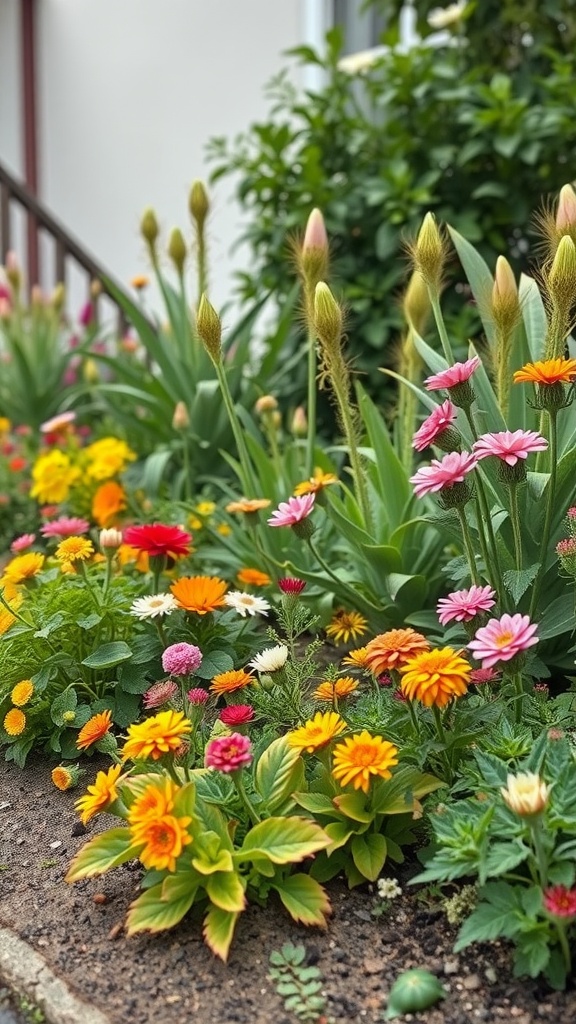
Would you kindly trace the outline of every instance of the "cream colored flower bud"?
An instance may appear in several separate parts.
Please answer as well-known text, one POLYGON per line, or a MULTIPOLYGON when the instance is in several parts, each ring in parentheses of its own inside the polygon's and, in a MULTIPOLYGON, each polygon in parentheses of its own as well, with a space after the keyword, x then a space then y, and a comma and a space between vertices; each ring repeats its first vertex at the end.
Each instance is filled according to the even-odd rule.
POLYGON ((403 299, 403 309, 406 320, 412 325, 418 334, 423 335, 431 312, 431 305, 427 287, 421 273, 415 270, 412 274, 403 299))
POLYGON ((501 331, 508 333, 515 327, 521 315, 521 310, 518 290, 513 271, 507 259, 503 256, 499 256, 496 264, 495 277, 491 299, 491 311, 495 324, 501 331))
POLYGON ((303 406, 298 406, 295 410, 292 419, 291 428, 291 432, 294 437, 301 438, 306 437, 308 432, 308 423, 306 413, 303 406))
POLYGON ((304 281, 307 290, 310 295, 318 283, 326 278, 328 274, 329 256, 329 244, 323 216, 320 210, 316 208, 310 213, 307 223, 303 242, 300 251, 296 253, 296 259, 300 273, 304 281))
POLYGON ((314 300, 314 324, 316 332, 322 343, 330 347, 339 344, 341 339, 343 318, 341 309, 328 286, 323 281, 316 285, 314 300))
POLYGON ((542 812, 547 805, 551 787, 546 785, 539 775, 529 772, 507 776, 507 786, 501 789, 501 795, 511 810, 523 817, 533 816, 542 812))
POLYGON ((546 281, 549 293, 556 307, 566 316, 576 299, 576 247, 570 235, 563 235, 558 245, 552 264, 548 273, 546 281))
POLYGON ((412 250, 416 270, 420 272, 427 286, 435 291, 439 291, 446 255, 446 246, 435 217, 430 211, 425 217, 412 250))
POLYGON ((576 227, 576 194, 571 184, 566 184, 560 190, 555 222, 557 230, 561 233, 568 233, 576 227))
POLYGON ((317 249, 328 250, 328 239, 324 219, 321 212, 318 208, 314 208, 308 218, 303 244, 303 250, 317 249))
POLYGON ((63 284, 59 282, 54 289, 51 296, 50 303, 55 312, 59 314, 63 308, 65 300, 65 289, 63 284))
POLYGON ((145 210, 141 220, 140 227, 141 234, 151 251, 155 251, 155 245, 159 235, 159 227, 155 211, 150 207, 145 210))
POLYGON ((99 538, 99 542, 101 550, 117 550, 122 544, 123 539, 122 532, 114 528, 109 528, 100 530, 99 538))
POLYGON ((30 298, 32 306, 37 308, 44 306, 44 295, 41 286, 36 284, 32 287, 31 292, 30 298))
POLYGON ((176 404, 172 421, 172 427, 178 431, 186 431, 190 424, 190 418, 185 404, 182 400, 176 404))
POLYGON ((182 233, 179 228, 174 228, 170 235, 168 247, 168 254, 180 275, 182 274, 186 259, 187 253, 186 245, 182 233))
POLYGON ((198 334, 214 363, 218 363, 221 358, 221 340, 222 330, 220 318, 213 307, 210 303, 204 293, 201 298, 197 314, 196 322, 198 334))
POLYGON ((189 196, 189 208, 191 216, 196 222, 200 230, 202 229, 210 208, 209 198, 204 183, 200 180, 195 180, 192 185, 189 196))
POLYGON ((278 403, 275 397, 271 395, 263 395, 256 400, 255 407, 255 411, 260 417, 275 410, 278 408, 278 403))
POLYGON ((93 279, 90 284, 90 294, 92 298, 97 298, 102 292, 102 285, 99 279, 93 279))
POLYGON ((6 278, 16 293, 18 292, 22 283, 22 272, 15 253, 11 250, 6 253, 5 262, 5 268, 6 278))

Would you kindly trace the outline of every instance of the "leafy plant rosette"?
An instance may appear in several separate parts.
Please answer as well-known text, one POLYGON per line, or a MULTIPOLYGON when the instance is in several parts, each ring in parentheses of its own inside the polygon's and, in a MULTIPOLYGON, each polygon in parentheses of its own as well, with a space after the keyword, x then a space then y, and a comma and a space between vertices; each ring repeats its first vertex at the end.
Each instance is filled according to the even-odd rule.
POLYGON ((528 757, 512 766, 493 755, 475 751, 476 771, 467 775, 468 788, 476 794, 439 807, 431 817, 434 839, 425 861, 425 869, 412 882, 449 881, 462 877, 477 879, 479 904, 462 924, 455 945, 456 953, 475 942, 506 938, 514 943, 514 971, 516 976, 544 974, 551 986, 562 989, 571 970, 571 947, 575 939, 576 914, 575 861, 576 839, 576 765, 571 742, 559 729, 543 733, 528 757))

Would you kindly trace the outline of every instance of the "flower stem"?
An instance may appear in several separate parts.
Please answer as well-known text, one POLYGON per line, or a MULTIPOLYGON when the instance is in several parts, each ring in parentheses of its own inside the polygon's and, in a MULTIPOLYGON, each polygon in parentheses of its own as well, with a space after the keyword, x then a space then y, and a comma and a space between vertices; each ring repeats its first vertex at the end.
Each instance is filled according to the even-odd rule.
POLYGON ((554 511, 557 474, 557 410, 549 410, 549 431, 550 473, 548 485, 547 505, 540 554, 540 564, 533 588, 529 614, 531 620, 537 607, 542 580, 544 575, 547 551, 551 533, 552 519, 554 511))
POLYGON ((435 705, 432 705, 432 710, 438 735, 439 740, 443 747, 442 754, 442 759, 444 763, 446 774, 446 781, 448 785, 452 785, 452 778, 453 774, 447 749, 448 744, 446 735, 444 729, 439 708, 435 705))
POLYGON ((253 825, 257 825, 261 820, 257 812, 247 794, 244 786, 241 774, 241 770, 230 773, 238 795, 253 825))
POLYGON ((567 973, 569 976, 571 972, 571 953, 566 934, 566 928, 564 924, 557 920, 556 919, 555 923, 560 945, 564 957, 567 973))
POLYGON ((314 472, 314 456, 316 436, 316 411, 317 389, 316 375, 317 371, 317 361, 316 338, 314 330, 310 329, 308 333, 308 356, 307 409, 308 425, 306 447, 306 477, 311 478, 314 472))
POLYGON ((250 459, 243 432, 237 416, 232 397, 221 359, 217 360, 214 364, 221 392, 235 440, 241 468, 241 481, 247 497, 255 496, 257 492, 257 486, 254 476, 250 459))
POLYGON ((438 293, 435 289, 429 288, 428 293, 436 325, 443 349, 445 357, 450 367, 454 362, 454 356, 444 321, 438 297, 438 293))
POLYGON ((510 516, 514 538, 515 556, 516 569, 519 573, 522 568, 522 544, 521 531, 517 492, 518 484, 514 483, 509 483, 510 505, 510 516))
POLYGON ((546 889, 548 882, 548 863, 544 848, 542 841, 542 826, 541 815, 539 814, 529 819, 529 824, 539 879, 540 886, 543 890, 546 889))
POLYGON ((515 693, 515 699, 516 703, 515 712, 515 722, 519 724, 522 719, 522 711, 524 700, 524 693, 522 673, 520 672, 516 672, 513 678, 513 682, 515 693))
POLYGON ((464 511, 461 507, 457 507, 456 511, 459 519, 462 532, 464 546, 469 566, 471 578, 474 584, 480 585, 480 579, 477 568, 476 561, 469 528, 464 511))

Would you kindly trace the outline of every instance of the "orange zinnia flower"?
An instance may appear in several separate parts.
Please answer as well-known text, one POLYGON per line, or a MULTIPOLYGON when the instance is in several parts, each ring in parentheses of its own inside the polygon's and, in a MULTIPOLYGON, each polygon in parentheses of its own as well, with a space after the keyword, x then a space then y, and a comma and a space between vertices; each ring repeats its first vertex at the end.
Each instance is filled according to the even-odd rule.
POLYGON ((179 748, 183 738, 191 732, 191 724, 181 711, 168 710, 157 714, 141 723, 130 726, 122 752, 122 759, 148 759, 159 760, 164 754, 173 753, 179 748))
POLYGON ((327 486, 339 482, 337 476, 332 473, 325 473, 317 466, 314 471, 314 475, 309 479, 298 484, 294 489, 294 495, 299 496, 310 493, 318 493, 327 486))
POLYGON ((289 745, 294 748, 312 753, 326 745, 336 736, 343 732, 346 728, 346 723, 335 711, 322 713, 318 711, 312 719, 307 721, 303 726, 287 734, 287 740, 289 745))
POLYGON ((532 383, 540 385, 550 385, 562 382, 570 384, 576 377, 576 359, 555 358, 526 364, 519 370, 515 372, 513 378, 515 383, 532 383))
POLYGON ((213 677, 210 689, 217 694, 229 693, 242 688, 254 682, 254 677, 243 670, 234 670, 222 673, 213 677))
POLYGON ((229 503, 226 507, 226 511, 230 513, 247 514, 254 514, 270 505, 271 501, 267 499, 250 499, 242 498, 237 501, 229 503))
POLYGON ((332 774, 342 786, 352 783, 354 789, 368 793, 372 775, 388 780, 392 775, 390 768, 398 764, 398 747, 378 736, 372 736, 365 730, 359 734, 346 738, 335 746, 333 754, 333 767, 332 774))
POLYGON ((318 700, 331 702, 335 699, 342 699, 347 697, 357 689, 359 684, 358 681, 349 676, 344 676, 334 680, 328 680, 321 682, 312 695, 318 700))
POLYGON ((349 651, 347 655, 342 660, 342 665, 346 665, 363 669, 367 667, 366 665, 367 649, 366 647, 361 647, 349 651))
POLYGON ((19 707, 25 706, 30 700, 34 692, 34 686, 31 680, 22 680, 13 687, 11 694, 11 699, 13 704, 19 707))
POLYGON ((402 674, 401 687, 402 693, 410 699, 417 699, 427 706, 444 707, 452 698, 461 696, 466 693, 472 670, 471 666, 460 654, 448 647, 418 653, 399 668, 402 674))
POLYGON ((118 797, 117 786, 121 769, 121 765, 113 765, 107 772, 99 771, 93 785, 89 785, 85 795, 75 802, 75 808, 80 815, 82 822, 85 826, 93 816, 103 810, 118 797))
POLYGON ((266 586, 272 583, 269 575, 253 568, 242 568, 237 574, 238 581, 246 585, 261 586, 266 586))
POLYGON ((138 855, 141 862, 147 869, 168 870, 172 872, 176 871, 176 860, 182 852, 184 846, 192 842, 192 837, 185 831, 186 827, 193 820, 189 816, 177 818, 171 815, 165 815, 158 818, 150 819, 144 824, 135 837, 136 841, 145 843, 144 849, 138 855))
POLYGON ((403 629, 393 629, 377 636, 366 645, 365 665, 376 677, 387 671, 397 668, 418 653, 429 649, 429 644, 425 637, 410 628, 403 629))
POLYGON ((95 522, 101 527, 107 527, 116 521, 119 514, 125 510, 127 506, 126 494, 122 486, 114 481, 108 481, 98 487, 92 500, 92 516, 95 522))
POLYGON ((143 824, 152 818, 158 818, 171 813, 173 809, 175 796, 178 792, 178 788, 172 780, 161 776, 159 784, 148 784, 131 806, 128 813, 128 822, 135 833, 143 824))
POLYGON ((223 597, 228 587, 227 583, 217 577, 205 576, 197 576, 193 577, 182 577, 170 586, 170 590, 180 606, 187 611, 203 615, 213 611, 224 604, 223 597))
POLYGON ((5 732, 10 736, 18 736, 26 729, 26 717, 24 713, 17 708, 13 708, 8 711, 4 718, 3 725, 5 732))
POLYGON ((84 750, 100 740, 107 734, 111 727, 111 710, 106 710, 95 715, 81 728, 76 741, 76 745, 79 750, 84 750))

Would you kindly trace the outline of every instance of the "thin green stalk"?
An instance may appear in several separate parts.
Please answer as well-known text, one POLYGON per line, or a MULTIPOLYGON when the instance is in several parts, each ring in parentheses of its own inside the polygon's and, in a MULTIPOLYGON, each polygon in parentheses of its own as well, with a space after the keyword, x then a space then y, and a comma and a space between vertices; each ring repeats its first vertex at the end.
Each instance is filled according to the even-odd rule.
POLYGON ((208 288, 207 259, 207 253, 204 229, 203 224, 202 227, 197 226, 196 237, 197 276, 197 306, 200 301, 201 296, 207 292, 208 288))
POLYGON ((308 330, 308 372, 307 395, 307 412, 308 422, 305 471, 308 478, 313 476, 315 465, 316 418, 317 392, 317 362, 316 337, 313 329, 308 330))
POLYGON ((529 614, 532 620, 538 604, 538 600, 545 569, 545 565, 551 531, 552 519, 554 511, 557 474, 557 410, 549 410, 550 429, 549 434, 550 470, 548 485, 547 505, 539 559, 540 565, 533 588, 529 614))
POLYGON ((453 774, 447 749, 447 738, 445 733, 439 708, 435 705, 431 705, 439 740, 443 746, 442 755, 442 759, 444 763, 446 774, 446 782, 451 786, 453 774))
POLYGON ((372 516, 368 496, 366 481, 354 433, 354 427, 347 393, 343 392, 340 382, 336 374, 332 374, 331 381, 338 403, 342 424, 346 438, 351 466, 356 488, 359 503, 363 519, 364 527, 368 533, 372 533, 373 529, 372 516))
POLYGON ((560 921, 556 919, 555 925, 566 966, 567 974, 570 975, 571 971, 571 953, 566 934, 566 926, 560 921))
POLYGON ((523 677, 521 672, 516 672, 513 678, 513 684, 515 692, 515 721, 518 725, 522 720, 522 714, 524 699, 523 677))
POLYGON ((184 469, 184 496, 186 501, 190 502, 192 498, 191 464, 189 447, 187 434, 183 432, 182 435, 184 469))
POLYGON ((456 511, 459 519, 462 532, 464 546, 469 566, 472 582, 479 586, 481 582, 478 572, 473 545, 469 528, 463 508, 457 506, 456 511))
MULTIPOLYGON (((494 579, 500 602, 504 604, 506 592, 503 583, 502 574, 495 535, 486 492, 480 470, 478 466, 475 475, 475 484, 476 492, 482 515, 478 519, 478 529, 483 556, 486 560, 485 551, 488 545, 483 535, 482 524, 485 524, 488 536, 488 541, 491 551, 491 563, 486 561, 486 568, 492 567, 494 572, 494 579)), ((478 434, 471 410, 468 406, 464 411, 472 433, 473 439, 477 440, 478 434)))
POLYGON ((238 419, 224 369, 220 359, 214 363, 223 399, 235 439, 242 472, 242 483, 247 497, 256 497, 258 488, 253 472, 251 462, 241 426, 238 419))
POLYGON ((517 494, 518 484, 514 483, 509 483, 510 505, 510 516, 514 539, 516 568, 519 573, 522 568, 522 544, 521 529, 517 494))
POLYGON ((529 820, 529 824, 534 850, 540 885, 543 890, 547 887, 548 881, 548 862, 542 840, 541 817, 540 815, 533 817, 529 820))
MULTIPOLYGON (((311 538, 309 538, 307 542, 315 558, 330 578, 334 580, 338 585, 340 589, 343 589, 350 593, 353 603, 357 606, 360 602, 360 596, 357 591, 350 587, 337 576, 319 553, 311 538)), ((361 597, 361 603, 369 606, 371 610, 381 611, 380 607, 372 602, 364 596, 361 597)))
POLYGON ((415 711, 412 702, 409 698, 406 703, 407 703, 409 713, 416 738, 420 740, 421 736, 420 725, 415 711))
POLYGON ((268 415, 265 420, 265 425, 266 433, 270 447, 271 458, 277 479, 281 486, 284 486, 284 470, 278 444, 276 428, 268 415))
POLYGON ((257 825, 261 820, 257 812, 249 798, 246 792, 241 775, 241 770, 238 770, 231 773, 232 779, 239 797, 253 825, 257 825))
POLYGON ((429 288, 428 291, 431 305, 436 325, 443 349, 445 358, 450 366, 455 362, 455 358, 452 349, 442 314, 437 292, 429 288))

